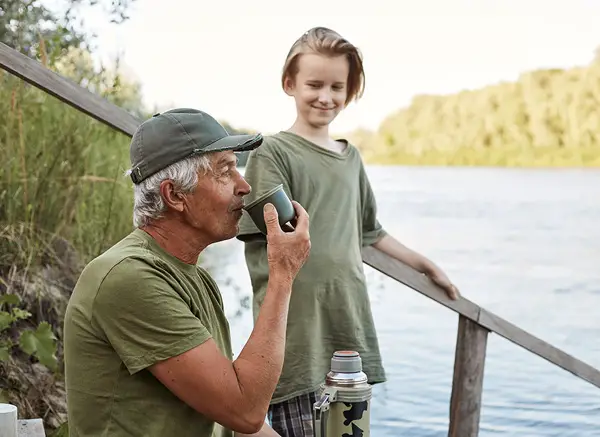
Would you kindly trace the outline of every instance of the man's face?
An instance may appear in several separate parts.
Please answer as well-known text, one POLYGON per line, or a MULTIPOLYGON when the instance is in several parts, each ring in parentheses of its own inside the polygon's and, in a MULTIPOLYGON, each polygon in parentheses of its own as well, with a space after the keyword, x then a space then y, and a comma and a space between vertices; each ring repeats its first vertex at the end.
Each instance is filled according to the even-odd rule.
POLYGON ((237 235, 239 223, 242 216, 243 201, 242 197, 250 193, 251 188, 236 168, 237 158, 232 151, 225 151, 211 154, 211 163, 212 171, 204 175, 200 174, 197 188, 194 192, 186 195, 184 215, 186 221, 213 242, 221 241, 233 238, 237 235))

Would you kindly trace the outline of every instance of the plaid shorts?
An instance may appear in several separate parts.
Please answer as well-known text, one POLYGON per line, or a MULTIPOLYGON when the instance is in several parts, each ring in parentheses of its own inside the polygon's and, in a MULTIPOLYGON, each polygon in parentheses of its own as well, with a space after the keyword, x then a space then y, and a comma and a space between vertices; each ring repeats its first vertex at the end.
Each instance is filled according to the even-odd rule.
POLYGON ((305 394, 277 404, 269 406, 268 416, 271 427, 282 437, 314 437, 313 424, 313 405, 316 401, 317 395, 316 392, 305 394))

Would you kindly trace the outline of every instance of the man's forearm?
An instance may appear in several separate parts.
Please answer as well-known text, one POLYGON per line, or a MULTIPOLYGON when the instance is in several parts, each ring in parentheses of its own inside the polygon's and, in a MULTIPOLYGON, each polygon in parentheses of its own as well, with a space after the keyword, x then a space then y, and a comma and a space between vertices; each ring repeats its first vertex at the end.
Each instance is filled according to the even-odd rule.
POLYGON ((260 431, 254 434, 248 435, 250 434, 245 434, 235 433, 235 437, 281 437, 278 433, 273 430, 267 423, 265 423, 260 431))
POLYGON ((272 276, 269 280, 265 297, 263 302, 253 330, 246 344, 233 364, 244 400, 245 407, 252 408, 265 415, 269 404, 282 370, 285 350, 285 336, 292 283, 292 279, 272 276))

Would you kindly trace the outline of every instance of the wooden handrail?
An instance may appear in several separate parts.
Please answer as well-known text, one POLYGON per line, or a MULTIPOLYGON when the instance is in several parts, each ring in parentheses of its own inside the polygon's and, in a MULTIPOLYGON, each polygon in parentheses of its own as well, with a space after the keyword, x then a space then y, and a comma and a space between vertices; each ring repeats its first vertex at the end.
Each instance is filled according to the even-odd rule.
POLYGON ((142 121, 126 111, 103 98, 85 89, 74 82, 52 71, 36 61, 11 48, 7 44, 0 43, 0 65, 3 69, 97 120, 131 137, 142 121))
POLYGON ((441 304, 492 332, 497 334, 556 365, 599 388, 600 388, 600 371, 550 344, 540 339, 498 316, 462 297, 455 301, 450 300, 443 291, 430 281, 427 277, 372 247, 363 248, 363 261, 373 268, 441 304))
MULTIPOLYGON (((599 388, 600 384, 600 371, 468 300, 462 297, 452 302, 442 290, 423 275, 372 247, 363 248, 363 262, 375 269, 459 314, 454 373, 450 403, 450 414, 449 437, 476 437, 478 433, 484 369, 488 332, 495 333, 599 388)), ((69 80, 47 69, 43 65, 0 43, 0 67, 100 121, 131 137, 142 121, 123 109, 92 93, 69 80)))

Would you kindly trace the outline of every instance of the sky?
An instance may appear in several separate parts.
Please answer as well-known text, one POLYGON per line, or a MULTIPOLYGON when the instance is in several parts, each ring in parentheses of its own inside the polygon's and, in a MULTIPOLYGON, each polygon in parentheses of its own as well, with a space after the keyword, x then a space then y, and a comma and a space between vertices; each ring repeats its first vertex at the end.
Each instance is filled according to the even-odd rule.
POLYGON ((446 94, 516 79, 524 71, 542 68, 566 68, 589 64, 600 44, 600 0, 341 0, 304 0, 300 2, 268 0, 222 0, 211 2, 196 0, 136 0, 129 12, 131 19, 121 26, 110 25, 100 12, 81 11, 86 27, 98 33, 98 55, 106 62, 120 55, 129 75, 141 83, 145 103, 160 110, 183 106, 201 109, 239 128, 248 128, 268 133, 288 128, 295 119, 294 102, 280 88, 281 68, 290 46, 302 33, 314 26, 329 26, 358 46, 363 54, 366 73, 365 96, 342 112, 332 126, 334 132, 347 132, 359 128, 375 130, 386 117, 408 105, 414 96, 420 94, 446 94))

